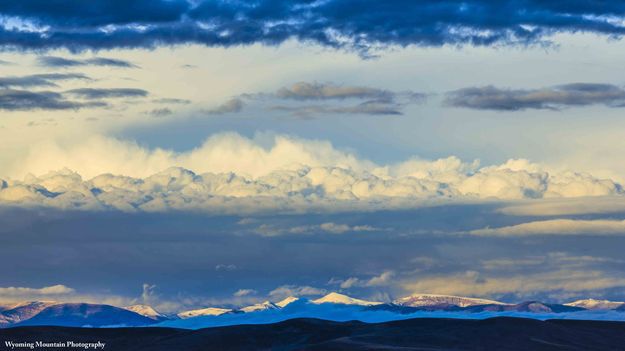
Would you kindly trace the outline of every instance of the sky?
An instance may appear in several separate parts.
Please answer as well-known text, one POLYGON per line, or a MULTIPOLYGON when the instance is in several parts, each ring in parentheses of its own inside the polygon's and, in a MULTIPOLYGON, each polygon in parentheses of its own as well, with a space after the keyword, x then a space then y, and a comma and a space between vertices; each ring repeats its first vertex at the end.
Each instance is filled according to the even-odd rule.
POLYGON ((625 167, 622 162, 625 98, 624 2, 506 0, 502 1, 269 1, 246 2, 197 0, 55 1, 27 0, 0 4, 0 251, 0 303, 30 299, 103 302, 122 306, 146 302, 165 312, 212 306, 236 306, 293 295, 312 297, 335 291, 375 301, 387 301, 414 293, 434 293, 491 298, 509 302, 536 299, 554 303, 589 297, 625 301, 625 263, 620 249, 625 243, 625 167))

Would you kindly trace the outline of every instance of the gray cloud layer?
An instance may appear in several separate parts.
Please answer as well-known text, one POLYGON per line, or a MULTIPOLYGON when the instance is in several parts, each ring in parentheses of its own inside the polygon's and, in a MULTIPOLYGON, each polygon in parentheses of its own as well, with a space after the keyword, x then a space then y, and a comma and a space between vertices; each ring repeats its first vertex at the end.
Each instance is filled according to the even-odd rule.
POLYGON ((308 100, 348 99, 346 98, 365 99, 370 99, 380 101, 388 101, 393 99, 395 94, 386 90, 360 86, 344 86, 331 83, 318 83, 298 82, 288 87, 281 87, 273 96, 283 99, 308 100))
POLYGON ((24 76, 4 77, 0 77, 0 88, 13 88, 17 87, 21 88, 44 87, 57 87, 56 81, 71 80, 80 80, 89 81, 92 79, 82 73, 49 73, 47 74, 37 74, 24 76))
POLYGON ((65 99, 60 93, 48 91, 30 91, 7 89, 2 89, 0 92, 0 109, 4 110, 13 111, 40 110, 61 110, 76 109, 96 107, 106 107, 107 104, 100 102, 78 102, 65 99))
POLYGON ((96 99, 119 98, 129 98, 146 97, 149 93, 145 90, 141 89, 127 88, 80 88, 66 91, 66 93, 72 95, 85 99, 96 99))
POLYGON ((236 113, 242 111, 243 107, 245 106, 245 102, 239 98, 232 98, 224 103, 211 109, 206 110, 206 113, 218 115, 232 113, 236 113))
POLYGON ((42 56, 37 58, 39 65, 47 67, 60 68, 66 67, 89 66, 105 66, 123 68, 139 68, 136 64, 124 60, 100 57, 96 57, 82 60, 76 59, 71 59, 53 56, 42 56))
POLYGON ((264 106, 267 110, 285 112, 295 117, 308 118, 318 115, 346 114, 365 115, 401 115, 405 106, 409 104, 422 103, 427 95, 408 91, 404 92, 399 92, 363 86, 349 86, 328 82, 324 83, 314 82, 298 82, 288 86, 280 88, 274 92, 264 93, 244 94, 212 110, 215 113, 222 113, 239 112, 245 103, 269 103, 269 106, 264 106))
POLYGON ((622 107, 625 103, 625 89, 611 84, 583 83, 574 83, 538 89, 524 90, 506 89, 498 88, 493 86, 464 88, 448 93, 445 102, 449 106, 475 109, 509 111, 515 111, 529 109, 546 109, 557 110, 565 107, 594 105, 600 104, 612 107, 622 107))

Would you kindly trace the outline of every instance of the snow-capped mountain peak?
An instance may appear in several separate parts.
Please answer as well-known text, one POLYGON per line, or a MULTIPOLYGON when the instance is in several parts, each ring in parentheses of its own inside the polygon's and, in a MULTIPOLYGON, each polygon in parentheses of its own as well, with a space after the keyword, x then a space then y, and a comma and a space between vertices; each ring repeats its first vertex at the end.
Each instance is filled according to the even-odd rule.
POLYGON ((185 311, 178 313, 177 316, 182 319, 184 319, 201 316, 216 316, 233 311, 230 309, 218 308, 212 307, 200 309, 185 311))
POLYGON ((575 301, 568 303, 563 304, 567 306, 579 307, 592 310, 609 310, 618 308, 622 306, 625 306, 625 302, 614 301, 606 300, 597 300, 590 298, 592 299, 584 299, 575 301))
POLYGON ((136 313, 155 320, 160 320, 165 318, 167 317, 157 311, 152 307, 148 305, 138 304, 126 307, 125 308, 125 309, 136 313))
POLYGON ((417 307, 426 306, 449 305, 454 305, 460 307, 465 307, 479 305, 488 305, 492 304, 501 305, 505 305, 504 303, 497 301, 485 299, 447 295, 429 294, 414 294, 409 296, 398 299, 394 301, 395 304, 403 306, 417 307))
POLYGON ((369 306, 383 304, 380 302, 375 302, 358 299, 334 292, 332 292, 318 299, 310 301, 315 304, 330 303, 338 304, 355 305, 369 306))
POLYGON ((300 300, 298 297, 290 296, 274 304, 277 306, 281 308, 283 308, 288 305, 296 301, 300 300))
POLYGON ((264 301, 264 302, 245 307, 241 308, 240 311, 247 312, 245 313, 267 310, 277 309, 281 308, 277 305, 269 301, 264 301))

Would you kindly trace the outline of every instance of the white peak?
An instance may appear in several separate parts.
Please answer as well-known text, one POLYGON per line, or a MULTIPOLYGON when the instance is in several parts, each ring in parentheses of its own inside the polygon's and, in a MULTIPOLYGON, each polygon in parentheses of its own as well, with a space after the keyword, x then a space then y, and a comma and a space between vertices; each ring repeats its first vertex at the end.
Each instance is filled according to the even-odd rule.
POLYGON ((247 313, 266 310, 276 309, 280 308, 277 305, 273 303, 268 301, 264 301, 264 302, 245 307, 244 307, 239 310, 247 313))
POLYGON ((350 297, 349 296, 333 292, 311 302, 316 304, 329 303, 339 304, 354 305, 358 305, 367 306, 383 304, 380 302, 375 302, 362 300, 350 297))
POLYGON ((124 309, 131 311, 144 316, 152 319, 156 319, 164 317, 164 315, 163 315, 150 306, 148 305, 138 304, 136 305, 135 305, 124 307, 124 309))
POLYGON ((567 306, 579 307, 587 309, 598 310, 606 310, 615 309, 625 304, 625 302, 614 301, 606 300, 584 299, 563 304, 567 306))
POLYGON ((414 294, 412 295, 395 300, 394 303, 398 305, 414 307, 427 306, 443 305, 443 304, 459 306, 460 307, 465 307, 477 305, 484 305, 491 304, 504 305, 506 304, 498 301, 485 299, 466 297, 448 295, 428 294, 414 294))
POLYGON ((282 308, 294 302, 299 300, 299 298, 298 297, 290 296, 276 303, 274 304, 282 308))
POLYGON ((181 319, 185 319, 200 316, 216 316, 233 311, 231 309, 227 309, 210 307, 209 308, 199 309, 186 311, 178 313, 177 316, 181 318, 181 319))

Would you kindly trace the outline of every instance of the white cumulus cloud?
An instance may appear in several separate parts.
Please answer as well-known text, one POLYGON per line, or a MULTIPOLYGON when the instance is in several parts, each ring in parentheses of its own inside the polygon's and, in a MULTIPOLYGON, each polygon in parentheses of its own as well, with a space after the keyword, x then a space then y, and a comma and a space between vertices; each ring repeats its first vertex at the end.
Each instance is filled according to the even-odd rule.
MULTIPOLYGON (((614 181, 572 171, 554 172, 525 160, 511 160, 501 165, 480 167, 478 161, 464 162, 454 156, 432 161, 414 158, 397 164, 379 165, 333 147, 329 142, 297 139, 285 136, 276 136, 270 146, 232 133, 214 135, 198 148, 185 152, 144 148, 134 143, 103 137, 92 138, 80 145, 45 144, 34 147, 24 159, 10 167, 6 179, 0 181, 0 204, 19 206, 47 206, 61 209, 143 211, 191 210, 245 213, 264 211, 340 210, 406 208, 423 205, 426 201, 472 201, 486 199, 513 200, 609 196, 621 198, 621 186, 614 181)), ((327 222, 316 229, 334 233, 375 230, 368 227, 352 227, 327 222)))

